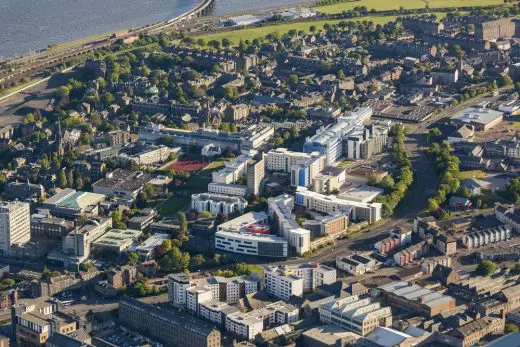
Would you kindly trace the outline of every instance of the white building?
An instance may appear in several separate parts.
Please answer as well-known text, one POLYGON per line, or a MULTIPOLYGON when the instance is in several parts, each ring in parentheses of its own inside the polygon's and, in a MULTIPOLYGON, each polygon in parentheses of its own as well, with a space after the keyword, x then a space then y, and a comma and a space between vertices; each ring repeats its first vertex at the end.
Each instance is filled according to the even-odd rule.
POLYGON ((16 202, 0 202, 0 255, 7 256, 11 255, 11 246, 17 244, 24 244, 30 240, 30 206, 28 203, 16 202))
POLYGON ((374 259, 367 256, 359 255, 358 254, 345 257, 338 257, 336 260, 336 266, 337 268, 355 276, 362 275, 369 272, 376 270, 379 263, 374 259))
POLYGON ((186 291, 191 285, 191 280, 186 274, 182 273, 168 275, 168 299, 171 304, 176 307, 181 308, 186 308, 186 291))
POLYGON ((199 318, 209 321, 216 324, 218 326, 224 326, 226 321, 226 317, 231 314, 239 312, 238 308, 230 305, 224 302, 213 300, 210 301, 204 302, 199 305, 199 318))
POLYGON ((463 244, 470 250, 474 248, 483 247, 491 244, 505 241, 511 239, 511 230, 509 226, 500 226, 488 229, 474 232, 464 235, 462 239, 463 244))
POLYGON ((382 203, 368 203, 341 199, 333 195, 325 195, 311 191, 302 187, 298 187, 295 197, 295 201, 296 205, 304 206, 305 208, 333 215, 339 212, 347 214, 351 220, 365 220, 371 223, 379 221, 382 217, 382 203))
POLYGON ((335 283, 337 278, 335 269, 318 263, 308 263, 292 266, 273 266, 264 272, 266 291, 272 295, 287 301, 293 295, 298 296, 302 296, 304 291, 311 291, 321 285, 335 283))
POLYGON ((215 183, 228 184, 232 184, 238 181, 240 177, 246 174, 247 170, 247 163, 251 158, 248 154, 243 154, 230 161, 225 161, 225 167, 218 171, 212 172, 212 182, 215 183))
POLYGON ((220 194, 243 197, 247 196, 248 192, 248 187, 243 185, 231 184, 215 183, 213 182, 208 184, 208 191, 209 193, 220 194))
POLYGON ((257 256, 280 258, 286 258, 288 255, 288 242, 282 238, 274 235, 267 235, 244 232, 237 232, 220 230, 215 233, 215 248, 219 250, 235 253, 257 256))
MULTIPOLYGON (((285 148, 278 148, 269 151, 266 156, 266 166, 267 170, 271 171, 284 172, 290 172, 293 166, 303 164, 310 159, 322 157, 319 152, 306 153, 302 152, 296 152, 290 151, 285 148)), ((324 160, 321 160, 322 166, 324 160)))
POLYGON ((320 321, 326 324, 330 324, 356 333, 364 337, 379 326, 388 327, 392 325, 392 313, 390 307, 383 307, 380 303, 369 297, 361 300, 356 294, 348 297, 338 299, 334 299, 321 305, 319 310, 320 314, 320 321))
POLYGON ((283 302, 274 302, 263 308, 251 311, 246 313, 238 312, 227 315, 225 326, 226 331, 227 331, 251 341, 256 335, 262 332, 265 328, 294 322, 299 319, 299 309, 283 302))
POLYGON ((164 241, 171 238, 170 234, 161 233, 157 233, 152 235, 135 248, 135 251, 140 258, 144 260, 148 260, 152 258, 154 254, 156 247, 161 246, 164 241))
POLYGON ((345 150, 344 151, 343 139, 353 132, 355 129, 360 127, 371 119, 373 112, 371 108, 361 108, 354 111, 350 112, 345 116, 338 118, 337 123, 328 126, 317 131, 315 135, 307 139, 304 145, 304 152, 311 153, 316 151, 326 156, 326 165, 331 165, 341 158, 344 154, 345 150))
POLYGON ((284 271, 282 268, 275 268, 264 271, 264 276, 265 288, 268 294, 272 295, 285 301, 288 301, 293 295, 301 297, 303 294, 303 279, 295 275, 288 271, 284 271))
POLYGON ((218 215, 220 212, 227 215, 237 213, 243 213, 248 204, 244 198, 240 197, 229 196, 218 194, 201 193, 203 194, 193 194, 191 198, 192 202, 192 208, 198 212, 207 211, 214 215, 218 215))
POLYGON ((199 305, 206 302, 213 300, 213 293, 211 287, 198 286, 194 286, 186 289, 186 309, 191 312, 197 315, 199 314, 199 305))
POLYGON ((300 227, 291 211, 294 209, 294 198, 288 195, 279 195, 281 196, 270 198, 268 200, 268 209, 269 217, 274 227, 274 231, 281 237, 289 242, 289 247, 295 251, 300 256, 310 251, 310 238, 311 232, 308 230, 300 227))

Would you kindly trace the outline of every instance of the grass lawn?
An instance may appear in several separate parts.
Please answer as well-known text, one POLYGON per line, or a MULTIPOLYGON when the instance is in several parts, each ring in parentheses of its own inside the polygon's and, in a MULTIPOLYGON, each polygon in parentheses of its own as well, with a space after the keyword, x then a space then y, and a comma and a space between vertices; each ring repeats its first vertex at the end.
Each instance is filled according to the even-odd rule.
POLYGON ((463 171, 459 173, 459 179, 462 180, 474 178, 474 177, 480 179, 484 178, 488 175, 483 171, 479 170, 474 170, 470 171, 463 171))
POLYGON ((351 164, 355 163, 354 161, 346 160, 344 161, 343 161, 336 167, 341 168, 345 168, 351 165, 351 164))
POLYGON ((503 4, 503 0, 431 0, 427 1, 417 0, 396 0, 392 1, 376 0, 360 0, 316 7, 316 10, 323 13, 340 13, 347 10, 352 10, 354 7, 365 6, 370 10, 374 9, 377 10, 395 10, 400 9, 401 6, 406 9, 426 8, 425 7, 428 2, 430 8, 443 8, 448 7, 453 8, 467 6, 486 6, 503 4))
POLYGON ((224 166, 225 160, 218 160, 211 163, 203 169, 206 170, 214 170, 222 168, 224 166))
POLYGON ((224 160, 218 160, 211 163, 198 173, 190 177, 186 183, 177 188, 180 191, 187 191, 189 196, 173 196, 157 205, 156 208, 159 213, 164 216, 173 214, 181 210, 190 205, 191 201, 191 194, 195 194, 205 192, 207 192, 207 185, 211 182, 212 178, 211 173, 216 170, 224 166, 224 160))
POLYGON ((309 32, 310 26, 314 25, 318 30, 322 29, 324 24, 336 24, 342 21, 371 21, 377 24, 384 24, 395 20, 397 16, 368 16, 366 17, 349 19, 333 20, 318 20, 314 21, 290 23, 244 29, 240 30, 230 31, 213 34, 196 36, 195 39, 202 38, 208 41, 211 40, 216 40, 220 41, 225 38, 229 39, 231 43, 237 45, 241 40, 249 40, 251 41, 256 38, 263 38, 267 35, 276 32, 282 35, 293 29, 299 31, 309 32))

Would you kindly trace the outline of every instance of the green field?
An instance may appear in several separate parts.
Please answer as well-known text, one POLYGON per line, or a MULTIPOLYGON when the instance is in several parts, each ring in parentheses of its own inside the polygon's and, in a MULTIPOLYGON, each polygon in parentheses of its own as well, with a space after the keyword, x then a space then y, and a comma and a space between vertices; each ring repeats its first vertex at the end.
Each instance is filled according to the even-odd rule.
POLYGON ((463 171, 459 173, 459 179, 462 180, 474 178, 474 177, 480 179, 484 178, 488 175, 483 171, 479 170, 475 170, 471 171, 463 171))
POLYGON ((453 8, 467 6, 486 6, 503 4, 503 0, 432 0, 428 1, 416 0, 396 0, 392 1, 374 0, 362 0, 358 1, 354 1, 316 7, 316 10, 323 13, 340 13, 344 11, 351 10, 355 7, 366 6, 370 10, 374 9, 377 10, 397 10, 401 7, 407 9, 424 8, 428 2, 430 8, 444 8, 448 7, 453 8))
POLYGON ((196 36, 195 39, 202 38, 208 41, 212 40, 216 40, 220 41, 225 38, 229 39, 232 44, 238 44, 242 38, 242 40, 252 40, 258 38, 263 38, 267 35, 276 32, 282 35, 292 30, 303 31, 308 33, 310 26, 315 25, 318 31, 323 28, 323 25, 327 23, 331 25, 336 24, 342 21, 371 21, 375 24, 384 24, 395 20, 397 16, 366 16, 368 17, 350 19, 334 20, 322 20, 303 22, 290 23, 244 29, 232 31, 228 31, 214 34, 196 36))

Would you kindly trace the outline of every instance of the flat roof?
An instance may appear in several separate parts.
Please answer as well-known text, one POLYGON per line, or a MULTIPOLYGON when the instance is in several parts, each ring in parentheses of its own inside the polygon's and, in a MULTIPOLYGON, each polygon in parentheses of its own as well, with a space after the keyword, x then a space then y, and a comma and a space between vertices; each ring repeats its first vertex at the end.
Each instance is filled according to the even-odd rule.
POLYGON ((474 107, 470 107, 463 110, 455 114, 452 119, 460 122, 469 123, 476 123, 486 125, 491 122, 498 118, 503 116, 503 112, 497 111, 491 109, 487 109, 474 107))
POLYGON ((61 207, 76 208, 84 208, 93 205, 95 205, 104 200, 105 200, 106 196, 102 194, 93 193, 89 192, 77 191, 74 189, 66 188, 51 197, 44 202, 45 205, 53 205, 61 207))
POLYGON ((120 247, 124 245, 137 239, 143 232, 140 230, 125 229, 127 230, 112 229, 94 241, 93 245, 99 246, 120 247))

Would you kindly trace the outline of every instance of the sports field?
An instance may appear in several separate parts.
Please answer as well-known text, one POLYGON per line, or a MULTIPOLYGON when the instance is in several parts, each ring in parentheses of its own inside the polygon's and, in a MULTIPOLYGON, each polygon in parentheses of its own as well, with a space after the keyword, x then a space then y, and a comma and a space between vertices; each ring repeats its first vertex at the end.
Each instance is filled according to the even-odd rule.
POLYGON ((379 0, 360 0, 316 7, 316 10, 323 13, 340 13, 344 11, 351 10, 355 7, 366 6, 370 10, 374 9, 377 10, 396 10, 401 8, 408 9, 425 8, 428 3, 429 8, 454 8, 468 6, 482 6, 499 5, 504 4, 503 0, 431 0, 427 1, 417 0, 395 0, 391 1, 379 0))
POLYGON ((206 165, 204 162, 196 160, 177 160, 176 162, 172 164, 169 168, 177 172, 187 172, 191 174, 196 173, 202 170, 206 165))

